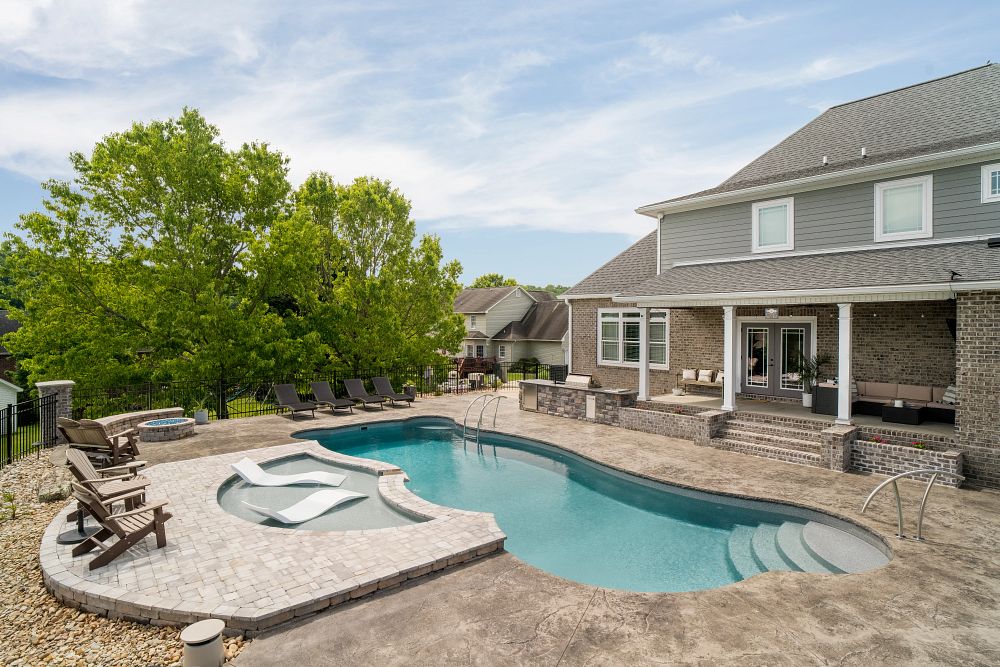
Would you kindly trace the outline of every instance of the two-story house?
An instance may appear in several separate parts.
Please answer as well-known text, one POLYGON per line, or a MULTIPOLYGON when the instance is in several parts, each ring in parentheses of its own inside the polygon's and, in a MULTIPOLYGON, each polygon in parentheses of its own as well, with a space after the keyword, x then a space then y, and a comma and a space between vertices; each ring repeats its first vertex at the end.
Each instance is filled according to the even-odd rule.
POLYGON ((525 289, 516 285, 492 288, 468 288, 461 291, 455 301, 454 310, 465 318, 466 334, 459 356, 492 359, 503 363, 533 358, 544 364, 565 364, 568 347, 569 309, 565 302, 557 300, 548 292, 525 289))
POLYGON ((690 372, 710 371, 724 411, 733 411, 741 400, 798 401, 804 389, 799 372, 801 359, 825 352, 834 359, 821 376, 833 390, 837 424, 851 425, 857 405, 927 405, 955 415, 955 443, 964 453, 967 478, 981 484, 1000 488, 1000 433, 995 422, 1000 405, 1000 65, 993 64, 832 107, 714 188, 637 208, 656 222, 653 231, 570 289, 563 297, 571 307, 571 372, 594 374, 605 386, 638 388, 640 400, 672 391, 690 372))

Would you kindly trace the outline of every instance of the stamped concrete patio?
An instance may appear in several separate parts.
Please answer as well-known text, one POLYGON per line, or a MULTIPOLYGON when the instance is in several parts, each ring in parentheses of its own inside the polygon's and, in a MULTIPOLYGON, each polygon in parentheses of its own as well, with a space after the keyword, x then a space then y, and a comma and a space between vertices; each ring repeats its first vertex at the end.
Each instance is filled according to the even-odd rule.
MULTIPOLYGON (((895 539, 895 508, 890 494, 879 497, 865 516, 858 513, 863 499, 881 478, 836 472, 744 456, 673 439, 517 410, 515 393, 501 407, 496 430, 544 440, 611 466, 667 482, 808 506, 861 523, 888 539, 895 556, 884 568, 861 574, 835 576, 772 571, 720 589, 674 594, 647 594, 587 587, 546 574, 503 552, 328 610, 303 622, 262 634, 239 658, 238 665, 313 664, 781 664, 926 664, 991 665, 1000 663, 1000 493, 934 488, 924 527, 926 543, 895 539)), ((418 401, 416 407, 292 421, 285 417, 264 417, 211 423, 188 440, 144 446, 143 458, 158 463, 283 444, 299 429, 432 414, 461 418, 471 397, 452 396, 418 401)), ((910 533, 922 486, 906 482, 901 485, 910 533)))

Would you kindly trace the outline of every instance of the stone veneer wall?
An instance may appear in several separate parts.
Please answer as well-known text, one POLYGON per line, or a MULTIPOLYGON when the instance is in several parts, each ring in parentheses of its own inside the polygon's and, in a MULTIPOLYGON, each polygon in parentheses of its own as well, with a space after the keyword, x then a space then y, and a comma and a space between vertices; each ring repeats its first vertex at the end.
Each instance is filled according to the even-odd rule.
POLYGON ((957 374, 956 381, 959 403, 957 414, 956 435, 957 447, 965 453, 966 476, 974 483, 993 488, 1000 488, 1000 428, 997 423, 1000 412, 1000 291, 959 293, 957 300, 957 374))
POLYGON ((640 402, 641 408, 625 408, 621 410, 620 424, 623 428, 653 434, 690 440, 699 445, 709 445, 725 422, 727 413, 719 410, 705 410, 697 413, 681 410, 673 411, 648 408, 645 403, 640 402))
MULTIPOLYGON (((565 385, 556 385, 534 384, 537 388, 537 412, 540 413, 618 426, 621 408, 635 406, 636 392, 620 393, 610 393, 598 390, 591 390, 581 387, 569 387, 565 385), (595 420, 586 419, 586 396, 595 396, 595 420)), ((523 410, 523 387, 520 393, 520 406, 523 410)))
MULTIPOLYGON (((909 471, 930 468, 948 471, 961 475, 963 471, 963 453, 954 450, 938 451, 930 449, 918 449, 911 446, 872 442, 864 440, 856 440, 851 449, 851 469, 860 472, 893 475, 909 471)), ((942 476, 937 479, 937 483, 950 486, 959 486, 959 480, 946 476, 942 476)), ((927 479, 931 475, 923 475, 917 479, 927 479)))

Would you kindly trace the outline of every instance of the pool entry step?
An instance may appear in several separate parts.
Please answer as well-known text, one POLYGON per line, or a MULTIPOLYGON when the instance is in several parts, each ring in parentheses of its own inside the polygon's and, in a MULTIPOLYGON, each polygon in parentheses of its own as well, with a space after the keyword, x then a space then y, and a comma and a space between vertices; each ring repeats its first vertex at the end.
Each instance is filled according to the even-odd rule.
POLYGON ((794 571, 820 573, 843 573, 862 572, 884 565, 889 560, 882 552, 867 542, 842 530, 816 522, 785 522, 780 525, 765 523, 754 526, 738 525, 734 527, 728 542, 728 556, 733 567, 743 580, 766 571, 794 571))

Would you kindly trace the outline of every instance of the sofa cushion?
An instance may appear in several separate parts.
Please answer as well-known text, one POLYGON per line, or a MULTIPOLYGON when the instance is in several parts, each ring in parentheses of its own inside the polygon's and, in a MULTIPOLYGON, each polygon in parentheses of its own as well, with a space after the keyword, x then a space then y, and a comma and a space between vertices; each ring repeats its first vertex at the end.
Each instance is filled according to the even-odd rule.
POLYGON ((892 399, 897 397, 897 393, 898 385, 891 383, 866 382, 866 391, 864 395, 866 398, 883 399, 892 399))
POLYGON ((896 397, 910 401, 928 402, 932 400, 932 391, 930 386, 926 386, 899 384, 897 387, 896 397))
POLYGON ((682 369, 682 380, 697 380, 697 369, 682 369))
POLYGON ((852 389, 852 393, 858 395, 862 396, 866 395, 866 391, 867 383, 862 381, 855 381, 852 389))
POLYGON ((930 402, 926 404, 926 407, 931 408, 942 409, 946 410, 955 411, 956 409, 955 405, 938 402, 930 402))
POLYGON ((932 387, 932 402, 941 403, 947 389, 943 387, 932 387))
POLYGON ((941 400, 944 403, 953 404, 957 403, 957 391, 956 386, 952 385, 947 387, 943 396, 941 400))
POLYGON ((715 376, 715 380, 714 381, 719 384, 723 384, 724 382, 724 371, 722 370, 717 371, 717 372, 715 376))

